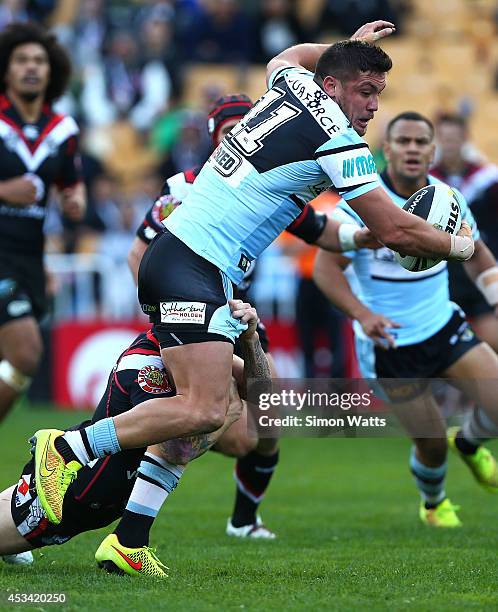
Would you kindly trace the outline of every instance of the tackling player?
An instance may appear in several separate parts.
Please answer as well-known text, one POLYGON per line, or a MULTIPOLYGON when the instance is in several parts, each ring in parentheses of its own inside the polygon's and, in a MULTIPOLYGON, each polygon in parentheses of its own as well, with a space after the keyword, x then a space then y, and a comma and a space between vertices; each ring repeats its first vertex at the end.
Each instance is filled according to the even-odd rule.
POLYGON ((43 263, 44 240, 43 229, 48 193, 53 185, 60 191, 62 212, 73 221, 81 219, 86 204, 81 178, 77 144, 78 128, 73 118, 55 113, 51 107, 52 102, 63 94, 69 80, 71 67, 69 57, 53 36, 36 24, 28 23, 13 23, 0 34, 0 391, 0 420, 4 417, 17 399, 29 386, 41 357, 42 343, 38 322, 45 312, 45 273, 43 263))
MULTIPOLYGON (((498 358, 488 345, 475 336, 460 308, 450 301, 446 261, 417 274, 407 271, 395 260, 393 251, 385 247, 376 251, 362 250, 341 255, 319 252, 315 264, 315 281, 332 303, 353 319, 358 357, 362 375, 366 378, 426 379, 436 377, 458 378, 469 396, 476 400, 477 408, 461 429, 450 431, 448 442, 468 466, 479 483, 489 490, 498 492, 498 473, 495 460, 481 442, 498 435, 498 411, 492 381, 498 380, 498 358), (353 293, 343 271, 352 262, 360 287, 360 298, 353 293), (476 389, 466 382, 486 378, 489 384, 482 380, 476 389)), ((407 395, 400 395, 400 385, 382 385, 388 396, 398 392, 392 407, 416 444, 410 457, 410 467, 422 497, 419 514, 425 524, 442 527, 455 527, 462 524, 444 490, 447 448, 445 425, 429 386, 419 381, 407 386, 403 380, 403 388, 407 395)), ((381 176, 382 184, 395 204, 400 207, 418 189, 441 181, 428 175, 434 152, 434 129, 430 121, 419 113, 407 112, 396 116, 388 125, 384 149, 388 166, 381 176)), ((473 257, 464 264, 465 270, 493 307, 498 304, 498 268, 491 253, 482 240, 464 198, 460 197, 463 219, 473 226, 475 249, 473 257)), ((334 214, 337 219, 362 224, 361 220, 346 202, 340 202, 334 214)))
MULTIPOLYGON (((176 487, 187 463, 205 453, 244 411, 235 381, 231 389, 230 405, 223 426, 215 432, 187 439, 173 440, 148 449, 133 449, 97 460, 82 468, 76 481, 70 484, 64 503, 64 520, 56 526, 48 521, 36 492, 33 459, 24 467, 18 483, 0 494, 0 555, 9 555, 53 544, 62 544, 80 533, 106 526, 124 514, 146 506, 151 524, 157 507, 176 487), (147 483, 147 497, 142 494, 140 483, 147 483)), ((94 423, 113 415, 121 414, 151 397, 172 397, 175 393, 174 385, 162 363, 158 341, 153 330, 139 335, 120 356, 110 374, 107 388, 92 419, 94 423)), ((129 547, 122 545, 119 527, 103 541, 96 554, 96 559, 100 566, 113 573, 165 577, 166 569, 149 546, 129 547)), ((234 356, 233 373, 242 389, 244 378, 270 379, 270 373, 256 333, 257 314, 249 304, 233 302, 234 316, 244 318, 248 324, 248 329, 240 338, 247 358, 247 365, 234 356)), ((89 423, 85 422, 71 429, 77 431, 89 423)))
MULTIPOLYGON (((330 45, 305 44, 290 48, 271 60, 267 68, 269 90, 228 135, 203 167, 184 205, 177 207, 165 222, 166 229, 147 250, 139 269, 139 300, 157 330, 163 358, 167 360, 178 388, 177 397, 153 400, 113 419, 82 430, 81 435, 89 440, 90 452, 78 453, 76 440, 71 445, 61 432, 42 430, 36 434, 35 464, 51 463, 55 473, 64 473, 69 463, 75 469, 97 457, 169 439, 214 430, 221 424, 228 398, 233 342, 245 327, 231 317, 228 302, 251 262, 296 218, 307 203, 331 184, 348 200, 381 242, 410 255, 468 259, 473 251, 473 241, 465 228, 455 238, 396 207, 378 183, 374 160, 362 137, 375 113, 392 61, 381 49, 358 39, 330 45)), ((65 479, 48 476, 37 481, 38 492, 51 521, 60 522, 65 479)), ((356 36, 391 34, 393 26, 384 22, 375 22, 360 29, 356 36)))

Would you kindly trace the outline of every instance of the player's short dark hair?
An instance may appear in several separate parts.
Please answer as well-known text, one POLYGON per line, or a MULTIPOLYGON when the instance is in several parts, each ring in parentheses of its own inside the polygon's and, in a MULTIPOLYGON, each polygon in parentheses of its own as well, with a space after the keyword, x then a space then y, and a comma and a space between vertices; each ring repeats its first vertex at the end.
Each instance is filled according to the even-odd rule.
POLYGON ((333 76, 342 81, 346 81, 356 77, 360 72, 387 73, 392 67, 392 59, 380 47, 358 40, 347 40, 338 42, 328 47, 318 60, 315 71, 315 76, 322 81, 328 76, 333 76))
POLYGON ((460 127, 462 131, 466 132, 468 128, 468 124, 466 118, 456 113, 442 113, 437 117, 436 122, 436 126, 438 127, 443 124, 447 124, 454 125, 460 127))
POLYGON ((433 123, 429 119, 423 115, 417 112, 413 111, 406 111, 401 113, 400 113, 390 120, 387 126, 386 131, 386 139, 389 140, 391 135, 392 130, 394 126, 398 121, 402 120, 413 121, 417 121, 426 123, 430 130, 432 140, 435 132, 433 123))
POLYGON ((41 45, 47 53, 50 65, 50 76, 48 85, 45 95, 45 101, 49 103, 58 98, 63 94, 68 84, 71 73, 71 63, 68 53, 57 41, 56 37, 41 26, 32 22, 10 24, 0 35, 0 92, 4 92, 6 88, 5 77, 13 50, 22 44, 35 43, 41 45))

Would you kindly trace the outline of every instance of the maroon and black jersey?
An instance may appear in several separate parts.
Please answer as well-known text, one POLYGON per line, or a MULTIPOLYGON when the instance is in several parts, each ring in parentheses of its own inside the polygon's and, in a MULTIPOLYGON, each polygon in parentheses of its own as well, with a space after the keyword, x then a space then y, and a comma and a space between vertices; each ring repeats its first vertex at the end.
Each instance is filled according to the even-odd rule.
MULTIPOLYGON (((62 522, 58 525, 50 524, 44 515, 37 497, 34 479, 34 464, 31 460, 24 468, 18 484, 13 493, 11 504, 12 514, 18 530, 34 547, 62 543, 82 532, 106 526, 121 516, 134 484, 137 469, 146 449, 125 450, 102 459, 94 460, 79 471, 78 477, 69 487, 64 501, 62 522)), ((92 418, 92 423, 106 417, 118 415, 151 398, 173 396, 175 392, 168 380, 161 358, 159 344, 151 330, 139 335, 131 345, 120 356, 110 374, 106 390, 92 418)), ((71 429, 81 429, 88 425, 87 421, 71 429)))
POLYGON ((78 154, 78 127, 71 117, 54 113, 49 105, 44 105, 39 120, 33 124, 25 122, 7 96, 0 94, 0 182, 29 173, 33 174, 38 186, 37 200, 27 206, 16 206, 0 200, 0 253, 41 256, 43 252, 43 224, 46 212, 46 204, 49 190, 55 183, 60 189, 74 185, 81 180, 81 166, 78 154))
POLYGON ((153 397, 160 396, 171 396, 175 394, 167 378, 161 356, 159 342, 151 330, 139 334, 134 341, 120 356, 110 374, 106 390, 96 409, 91 422, 95 422, 103 418, 116 416, 153 397))

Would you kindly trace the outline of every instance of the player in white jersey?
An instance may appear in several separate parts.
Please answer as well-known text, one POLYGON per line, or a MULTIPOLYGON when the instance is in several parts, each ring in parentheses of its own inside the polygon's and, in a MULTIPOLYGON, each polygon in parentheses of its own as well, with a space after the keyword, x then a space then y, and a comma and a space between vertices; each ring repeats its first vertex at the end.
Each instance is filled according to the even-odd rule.
MULTIPOLYGON (((410 255, 465 259, 473 252, 473 241, 465 227, 457 238, 435 229, 417 217, 396 207, 378 183, 375 165, 366 143, 361 139, 378 107, 378 100, 393 62, 383 50, 358 39, 330 45, 305 44, 290 48, 271 60, 267 70, 269 90, 223 140, 201 171, 184 203, 167 218, 165 230, 147 250, 139 269, 139 300, 152 320, 177 387, 176 398, 152 400, 87 432, 98 444, 94 451, 100 456, 169 439, 216 429, 226 413, 234 339, 240 334, 245 320, 235 321, 228 306, 233 284, 239 282, 249 264, 292 222, 306 203, 331 184, 341 192, 381 242, 410 255)), ((37 485, 46 510, 55 521, 61 520, 63 494, 69 481, 90 457, 77 457, 60 432, 44 430, 36 434, 36 462, 41 470, 37 485), (52 464, 55 472, 45 472, 41 466, 52 464)), ((359 34, 392 33, 393 25, 376 21, 360 29, 359 34)))
MULTIPOLYGON (((415 443, 410 459, 410 466, 421 494, 420 519, 427 524, 444 527, 455 527, 461 524, 444 490, 447 447, 445 425, 426 379, 435 377, 463 379, 478 406, 460 430, 450 432, 449 443, 470 468, 478 481, 487 489, 498 492, 498 476, 496 463, 490 452, 481 445, 484 440, 498 436, 498 409, 493 388, 498 377, 498 358, 488 345, 476 337, 458 306, 450 301, 446 261, 422 272, 414 273, 403 269, 388 247, 374 251, 361 250, 342 254, 319 252, 315 266, 315 281, 332 302, 354 320, 355 339, 361 372, 365 378, 403 379, 403 383, 382 381, 382 387, 392 403, 393 408, 415 443), (343 271, 351 262, 361 291, 358 297, 352 291, 343 271), (476 379, 488 379, 475 388, 470 383, 476 379), (417 379, 408 385, 406 379, 417 379)), ((384 188, 397 206, 402 207, 412 193, 426 185, 441 182, 428 174, 434 151, 434 129, 429 120, 417 113, 407 112, 396 116, 388 125, 385 146, 387 169, 380 177, 384 188)), ((498 301, 498 269, 493 256, 482 240, 464 198, 459 196, 463 217, 472 227, 476 247, 473 257, 464 264, 466 271, 494 306, 498 301)), ((346 202, 341 201, 333 215, 338 219, 362 224, 361 220, 346 202)))

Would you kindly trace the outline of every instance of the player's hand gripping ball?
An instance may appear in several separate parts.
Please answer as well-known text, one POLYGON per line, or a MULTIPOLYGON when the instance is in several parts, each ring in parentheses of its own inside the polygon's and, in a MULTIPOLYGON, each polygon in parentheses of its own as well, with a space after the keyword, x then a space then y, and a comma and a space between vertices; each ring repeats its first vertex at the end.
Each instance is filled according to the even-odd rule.
MULTIPOLYGON (((462 219, 460 201, 463 196, 457 191, 444 184, 435 184, 424 187, 413 194, 407 201, 403 207, 405 211, 420 217, 438 229, 454 235, 460 230, 462 219)), ((407 270, 417 272, 429 269, 441 262, 442 258, 435 259, 405 255, 395 253, 396 260, 407 270)))

